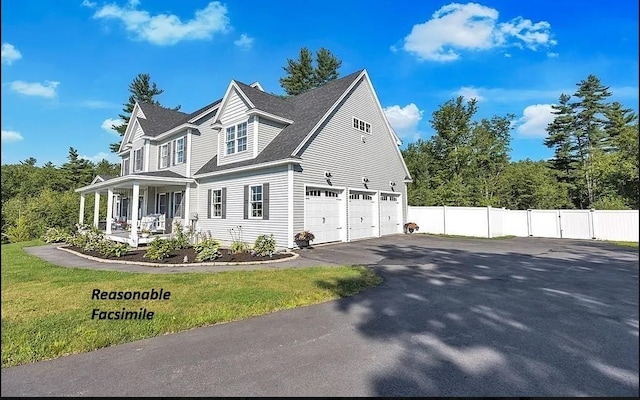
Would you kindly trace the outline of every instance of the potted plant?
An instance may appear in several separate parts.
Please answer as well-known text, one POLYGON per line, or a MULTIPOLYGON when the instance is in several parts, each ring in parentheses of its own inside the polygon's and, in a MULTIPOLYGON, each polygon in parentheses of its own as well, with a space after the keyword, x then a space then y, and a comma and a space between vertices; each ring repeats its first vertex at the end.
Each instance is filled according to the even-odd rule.
POLYGON ((141 232, 141 237, 144 238, 148 238, 150 236, 151 232, 150 230, 146 229, 142 229, 141 232))
POLYGON ((305 230, 298 233, 294 236, 294 240, 298 246, 298 247, 302 248, 306 248, 309 247, 309 242, 314 240, 315 236, 309 231, 305 230))

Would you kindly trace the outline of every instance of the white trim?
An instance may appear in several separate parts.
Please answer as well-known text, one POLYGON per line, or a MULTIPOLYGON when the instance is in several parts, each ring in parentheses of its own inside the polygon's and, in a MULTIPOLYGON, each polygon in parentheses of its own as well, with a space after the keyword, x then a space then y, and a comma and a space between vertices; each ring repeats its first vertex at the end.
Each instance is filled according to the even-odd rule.
POLYGON ((287 205, 288 209, 287 224, 288 237, 287 242, 287 248, 293 248, 294 240, 293 241, 294 231, 294 174, 293 165, 289 163, 287 175, 288 179, 287 181, 288 183, 288 201, 287 205))
POLYGON ((122 176, 92 185, 84 186, 74 190, 74 192, 87 193, 93 193, 101 189, 111 187, 115 187, 128 181, 157 182, 167 182, 171 184, 195 183, 193 178, 177 178, 165 177, 151 176, 136 174, 130 174, 128 175, 122 176))
MULTIPOLYGON (((224 152, 224 157, 233 157, 239 154, 247 152, 249 147, 248 145, 249 143, 249 125, 248 118, 243 118, 242 120, 238 120, 238 122, 232 123, 225 125, 223 130, 225 139, 223 148, 224 152), (238 150, 238 130, 239 132, 238 126, 243 125, 241 124, 245 124, 245 134, 244 138, 246 139, 245 144, 245 149, 241 151, 238 150), (227 130, 234 127, 234 136, 233 140, 234 148, 234 152, 229 154, 227 145, 229 141, 227 135, 227 130)), ((230 162, 235 162, 235 160, 230 162)))
POLYGON ((341 186, 337 186, 322 184, 305 183, 303 186, 304 186, 304 191, 306 196, 306 191, 308 187, 315 188, 325 189, 346 190, 347 188, 348 187, 341 186))
POLYGON ((185 176, 189 177, 190 176, 192 175, 190 168, 191 168, 191 159, 190 155, 192 138, 192 132, 191 128, 188 128, 187 130, 185 147, 184 152, 185 161, 186 167, 185 176))
POLYGON ((218 187, 217 189, 215 188, 207 189, 212 191, 211 192, 211 204, 206 207, 211 207, 210 218, 211 219, 222 219, 222 209, 223 205, 222 198, 222 187, 218 187), (221 207, 220 210, 220 215, 218 216, 215 215, 215 209, 213 199, 214 201, 214 193, 212 193, 219 190, 220 194, 220 203, 219 203, 221 207))
POLYGON ((291 124, 295 121, 273 114, 259 109, 254 108, 254 109, 249 110, 245 113, 249 116, 256 115, 265 117, 265 118, 280 122, 287 124, 291 124))
POLYGON ((323 184, 310 184, 305 183, 303 186, 303 229, 307 229, 306 194, 308 188, 316 188, 326 190, 333 190, 341 192, 339 196, 342 204, 340 212, 340 226, 342 230, 340 234, 340 240, 343 242, 347 242, 348 226, 348 219, 347 215, 348 205, 348 188, 343 186, 335 186, 323 184))
POLYGON ((329 109, 310 131, 304 139, 296 148, 291 155, 296 155, 306 144, 308 142, 315 132, 324 122, 328 117, 337 107, 341 102, 351 91, 360 81, 360 80, 366 71, 364 69, 353 82, 349 86, 337 100, 329 109))
POLYGON ((235 80, 231 80, 231 81, 220 104, 219 112, 217 114, 215 119, 213 123, 219 122, 222 114, 226 106, 230 96, 231 90, 235 88, 239 94, 245 101, 249 106, 249 108, 255 108, 255 105, 251 102, 243 91, 239 87, 236 83, 235 80))
POLYGON ((183 231, 187 231, 191 224, 190 196, 191 188, 189 184, 186 184, 182 200, 182 204, 183 214, 182 218, 183 222, 183 231))
POLYGON ((183 124, 173 128, 170 130, 156 136, 149 136, 145 135, 140 138, 142 138, 149 139, 155 141, 159 141, 164 139, 172 135, 180 132, 183 130, 189 129, 189 128, 193 129, 197 129, 198 127, 197 125, 188 123, 183 124))
POLYGON ((257 184, 253 185, 249 185, 248 197, 249 195, 248 204, 248 211, 247 215, 248 219, 259 220, 264 218, 264 184, 257 184), (259 187, 261 188, 261 199, 259 202, 261 205, 261 216, 253 216, 252 213, 253 210, 252 205, 254 203, 258 203, 257 201, 253 202, 252 192, 252 188, 259 187))
POLYGON ((150 160, 150 144, 149 140, 145 140, 144 149, 144 165, 145 163, 144 171, 148 171, 150 170, 149 166, 150 160))
POLYGON ((181 165, 186 163, 187 151, 186 139, 187 135, 186 135, 175 138, 169 142, 176 142, 170 147, 172 147, 173 153, 171 158, 172 162, 171 166, 181 165), (182 139, 183 139, 183 150, 182 148, 183 156, 183 160, 180 162, 177 161, 177 155, 178 153, 177 142, 182 139))
MULTIPOLYGON (((393 130, 383 110, 371 81, 365 68, 363 72, 370 89, 373 96, 379 112, 388 129, 388 133, 392 136, 392 140, 397 144, 397 137, 394 135, 393 130)), ((410 177, 411 175, 407 167, 401 152, 398 146, 396 144, 395 149, 397 154, 404 168, 407 177, 410 177)))
POLYGON ((249 85, 249 86, 257 89, 264 92, 264 90, 261 85, 258 81, 255 81, 255 82, 249 85))
POLYGON ((130 153, 129 151, 129 156, 125 157, 122 158, 121 165, 121 176, 125 176, 130 174, 132 173, 131 166, 131 160, 130 153), (125 172, 125 166, 127 160, 129 164, 129 170, 125 172))
MULTIPOLYGON (((178 207, 178 211, 182 207, 184 214, 184 205, 185 197, 182 190, 178 190, 180 191, 175 191, 171 192, 171 213, 170 218, 174 219, 176 214, 176 201, 175 194, 180 192, 181 196, 181 201, 180 205, 181 207, 178 207)), ((183 216, 177 218, 180 219, 185 219, 187 218, 183 214, 183 216)), ((184 223, 183 226, 184 228, 184 223)))
POLYGON ((192 123, 205 116, 211 112, 216 110, 220 108, 221 102, 218 102, 213 106, 199 114, 192 118, 187 122, 192 123))
POLYGON ((141 112, 144 119, 146 119, 146 117, 142 111, 137 101, 136 101, 132 110, 129 121, 127 124, 127 127, 122 137, 118 151, 118 154, 124 150, 123 144, 128 143, 130 137, 133 130, 133 125, 131 120, 134 119, 137 121, 137 110, 141 112))
POLYGON ((253 158, 257 157, 258 153, 258 142, 259 144, 258 137, 259 121, 259 117, 258 115, 254 115, 253 128, 253 158))
MULTIPOLYGON (((99 178, 101 183, 102 182, 105 181, 103 180, 105 179, 100 176, 101 175, 96 175, 92 181, 91 184, 95 184, 96 183, 99 178)), ((122 165, 121 168, 122 170, 122 165)))
POLYGON ((227 169, 218 171, 210 172, 202 174, 194 175, 194 179, 198 179, 227 174, 247 171, 275 166, 284 165, 291 163, 300 163, 300 159, 285 159, 271 162, 263 163, 252 165, 227 169))
POLYGON ((155 213, 162 214, 160 210, 160 196, 164 196, 165 198, 165 206, 166 208, 164 214, 166 219, 168 216, 168 208, 169 204, 168 197, 168 192, 157 192, 154 200, 155 202, 155 207, 154 209, 155 213))

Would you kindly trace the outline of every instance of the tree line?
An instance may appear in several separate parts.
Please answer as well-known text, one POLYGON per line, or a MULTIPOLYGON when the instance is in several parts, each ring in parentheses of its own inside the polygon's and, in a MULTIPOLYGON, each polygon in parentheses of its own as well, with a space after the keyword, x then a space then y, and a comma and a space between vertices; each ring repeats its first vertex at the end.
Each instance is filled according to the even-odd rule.
POLYGON ((606 101, 612 94, 595 75, 591 75, 578 83, 574 95, 561 94, 557 105, 552 105, 554 120, 547 126, 544 144, 555 152, 551 160, 535 161, 531 160, 511 161, 509 155, 514 115, 496 116, 475 120, 478 107, 475 99, 466 101, 461 96, 445 102, 432 114, 431 125, 435 133, 430 139, 413 142, 402 152, 413 179, 408 188, 409 205, 422 206, 446 205, 453 206, 489 206, 513 209, 554 209, 558 208, 637 209, 639 205, 638 192, 638 116, 619 102, 606 101))

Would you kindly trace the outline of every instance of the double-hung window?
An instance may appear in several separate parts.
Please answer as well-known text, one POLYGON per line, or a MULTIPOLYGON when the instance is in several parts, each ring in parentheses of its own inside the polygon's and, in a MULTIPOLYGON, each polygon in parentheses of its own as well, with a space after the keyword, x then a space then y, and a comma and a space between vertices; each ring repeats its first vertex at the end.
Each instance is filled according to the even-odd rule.
POLYGON ((216 190, 212 190, 211 194, 212 204, 212 214, 211 212, 212 217, 222 217, 222 191, 223 190, 220 189, 216 190))
POLYGON ((247 124, 248 123, 245 122, 226 128, 226 154, 229 155, 248 150, 247 149, 247 124))
POLYGON ((165 168, 169 167, 169 143, 168 143, 161 146, 160 147, 160 163, 159 168, 165 168))
POLYGON ((250 186, 250 218, 263 218, 263 185, 250 186))
POLYGON ((173 195, 173 209, 172 216, 178 218, 182 217, 182 209, 183 193, 181 192, 174 192, 173 195))
POLYGON ((128 175, 130 171, 130 158, 127 158, 123 159, 123 175, 128 175))
POLYGON ((134 151, 134 171, 142 171, 143 169, 143 150, 144 149, 140 148, 134 151))
POLYGON ((185 161, 185 137, 177 138, 174 142, 174 165, 184 163, 185 161))

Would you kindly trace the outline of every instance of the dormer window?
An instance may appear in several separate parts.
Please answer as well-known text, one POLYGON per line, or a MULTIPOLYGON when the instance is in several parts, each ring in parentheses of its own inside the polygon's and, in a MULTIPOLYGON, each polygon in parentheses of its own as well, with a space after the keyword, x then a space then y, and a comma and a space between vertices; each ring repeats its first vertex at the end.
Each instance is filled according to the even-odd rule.
POLYGON ((366 133, 370 134, 371 132, 371 124, 355 117, 353 117, 353 126, 354 128, 366 133))
POLYGON ((226 154, 229 155, 245 151, 247 150, 247 124, 248 123, 245 122, 226 128, 226 154))

